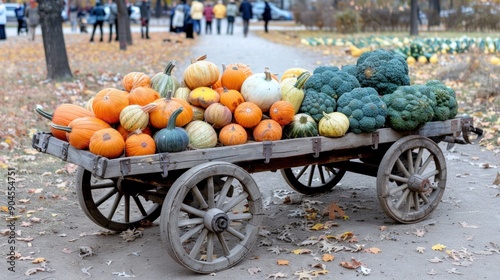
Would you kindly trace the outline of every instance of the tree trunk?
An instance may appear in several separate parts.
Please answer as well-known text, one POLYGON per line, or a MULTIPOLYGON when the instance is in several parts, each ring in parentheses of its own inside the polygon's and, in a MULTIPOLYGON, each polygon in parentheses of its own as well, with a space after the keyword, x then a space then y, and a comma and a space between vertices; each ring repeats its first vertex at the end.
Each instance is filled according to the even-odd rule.
POLYGON ((130 27, 130 23, 128 11, 125 1, 126 0, 119 0, 117 1, 118 13, 118 30, 119 42, 120 50, 125 50, 127 49, 127 45, 132 45, 132 39, 130 27))
POLYGON ((72 79, 72 74, 69 66, 62 27, 62 18, 61 13, 64 7, 64 0, 38 0, 39 6, 39 11, 45 55, 47 70, 47 78, 53 80, 57 80, 72 79))
POLYGON ((416 0, 411 0, 410 13, 411 11, 410 22, 410 36, 418 36, 419 32, 418 27, 418 1, 416 0))
POLYGON ((162 1, 158 0, 156 1, 155 12, 155 17, 157 18, 161 18, 163 10, 162 3, 162 1))

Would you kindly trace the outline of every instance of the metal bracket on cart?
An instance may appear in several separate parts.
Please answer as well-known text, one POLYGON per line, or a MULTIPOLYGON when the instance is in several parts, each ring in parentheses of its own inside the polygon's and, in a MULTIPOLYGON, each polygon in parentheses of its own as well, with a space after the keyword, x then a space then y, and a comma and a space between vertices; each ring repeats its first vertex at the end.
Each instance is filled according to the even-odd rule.
POLYGON ((47 150, 49 142, 49 140, 52 136, 52 134, 46 133, 42 133, 40 134, 34 134, 33 139, 32 145, 33 147, 34 148, 40 152, 41 152, 45 153, 47 150), (41 137, 37 137, 37 135, 41 135, 41 137))
POLYGON ((264 141, 263 144, 263 154, 265 158, 264 162, 267 163, 269 163, 272 155, 272 145, 273 145, 271 141, 264 141))
POLYGON ((61 150, 61 159, 65 161, 67 160, 68 154, 68 150, 70 145, 67 141, 66 143, 63 143, 61 150))
POLYGON ((460 134, 459 132, 457 136, 447 136, 444 141, 448 143, 447 148, 448 150, 452 148, 453 147, 455 143, 462 144, 475 144, 479 143, 483 136, 483 130, 478 128, 473 127, 473 119, 471 118, 462 118, 461 121, 461 138, 457 138, 460 134), (472 141, 469 138, 469 133, 473 133, 477 135, 476 139, 472 141))
POLYGON ((373 132, 372 133, 372 148, 373 150, 377 150, 378 149, 379 139, 379 132, 377 131, 373 132))
POLYGON ((169 158, 169 154, 167 153, 161 153, 159 154, 160 160, 160 166, 162 169, 163 170, 162 177, 165 178, 168 176, 168 167, 170 162, 169 158))
POLYGON ((316 158, 318 158, 321 151, 321 138, 317 137, 316 138, 312 138, 312 149, 314 153, 313 157, 316 158))
POLYGON ((122 161, 121 159, 119 163, 120 167, 120 171, 122 175, 122 177, 125 176, 129 175, 131 171, 130 160, 131 159, 123 159, 122 161))
POLYGON ((103 177, 106 171, 107 165, 107 159, 100 156, 95 156, 97 157, 93 158, 93 167, 92 174, 96 176, 103 177), (101 174, 97 174, 98 169, 99 170, 101 171, 101 174), (104 160, 101 160, 102 159, 104 160))

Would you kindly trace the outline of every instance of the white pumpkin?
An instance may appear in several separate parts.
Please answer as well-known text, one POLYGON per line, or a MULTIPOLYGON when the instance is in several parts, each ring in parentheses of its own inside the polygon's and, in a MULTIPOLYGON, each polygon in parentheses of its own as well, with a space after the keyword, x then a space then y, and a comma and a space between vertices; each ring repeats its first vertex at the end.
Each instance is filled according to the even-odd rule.
POLYGON ((344 136, 349 128, 349 120, 345 114, 339 112, 335 112, 327 114, 328 113, 323 112, 323 118, 321 118, 318 124, 318 131, 321 136, 330 137, 339 137, 344 136))
POLYGON ((199 149, 215 147, 217 143, 217 134, 215 130, 211 125, 204 121, 194 120, 189 123, 185 128, 189 138, 189 146, 192 148, 199 149))
POLYGON ((264 73, 256 73, 247 78, 243 83, 241 89, 241 93, 246 101, 251 102, 255 104, 264 112, 268 112, 270 108, 273 104, 281 99, 281 91, 279 82, 272 78, 272 76, 267 67, 264 73))

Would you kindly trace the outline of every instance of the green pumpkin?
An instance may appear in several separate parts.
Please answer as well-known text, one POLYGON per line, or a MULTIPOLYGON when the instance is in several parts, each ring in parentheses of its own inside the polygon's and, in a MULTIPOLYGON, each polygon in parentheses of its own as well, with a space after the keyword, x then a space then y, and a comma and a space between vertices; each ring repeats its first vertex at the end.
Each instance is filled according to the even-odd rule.
POLYGON ((154 140, 156 144, 157 150, 159 153, 166 152, 178 152, 186 150, 189 144, 189 139, 188 135, 184 129, 179 127, 175 127, 175 122, 178 115, 183 111, 183 107, 180 107, 172 113, 170 117, 166 128, 159 130, 154 136, 154 140))
POLYGON ((318 126, 315 120, 310 116, 304 113, 299 113, 294 116, 292 122, 285 126, 283 132, 284 138, 292 139, 294 138, 313 137, 318 136, 318 126))
POLYGON ((166 97, 169 92, 175 92, 179 87, 179 83, 176 77, 170 74, 175 66, 175 61, 170 61, 167 65, 164 71, 155 75, 151 80, 151 87, 159 93, 161 97, 166 97))

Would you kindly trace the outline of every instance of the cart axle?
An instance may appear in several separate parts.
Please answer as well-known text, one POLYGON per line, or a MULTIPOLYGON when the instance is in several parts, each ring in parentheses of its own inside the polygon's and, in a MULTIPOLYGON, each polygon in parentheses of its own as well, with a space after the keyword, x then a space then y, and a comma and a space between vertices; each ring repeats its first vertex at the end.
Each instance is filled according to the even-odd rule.
POLYGON ((217 208, 213 208, 209 210, 208 210, 204 217, 204 223, 206 227, 207 228, 211 231, 215 233, 220 233, 224 231, 228 228, 229 224, 229 218, 226 213, 225 213, 221 210, 217 208))
POLYGON ((428 178, 424 178, 424 177, 418 174, 414 174, 409 178, 408 182, 408 186, 411 191, 422 193, 426 193, 430 188, 431 184, 428 178))

